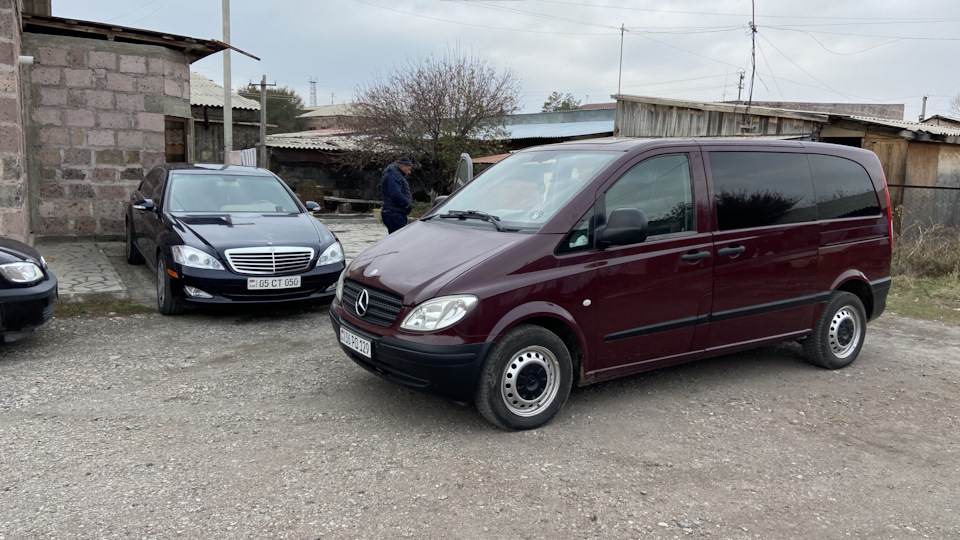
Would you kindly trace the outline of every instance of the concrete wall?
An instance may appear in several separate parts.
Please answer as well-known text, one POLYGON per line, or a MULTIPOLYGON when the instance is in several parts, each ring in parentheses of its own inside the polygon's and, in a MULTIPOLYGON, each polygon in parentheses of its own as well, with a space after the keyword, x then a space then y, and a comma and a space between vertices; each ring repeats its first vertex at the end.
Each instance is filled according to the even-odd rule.
POLYGON ((21 74, 17 61, 21 45, 19 1, 15 0, 0 0, 0 235, 23 241, 30 241, 28 195, 24 158, 24 134, 20 92, 21 74))
POLYGON ((22 54, 34 56, 35 65, 24 69, 23 91, 28 173, 31 192, 31 227, 36 234, 47 236, 83 236, 116 237, 122 234, 125 203, 147 169, 165 162, 164 116, 189 119, 189 64, 182 53, 161 47, 82 38, 25 33, 22 54))

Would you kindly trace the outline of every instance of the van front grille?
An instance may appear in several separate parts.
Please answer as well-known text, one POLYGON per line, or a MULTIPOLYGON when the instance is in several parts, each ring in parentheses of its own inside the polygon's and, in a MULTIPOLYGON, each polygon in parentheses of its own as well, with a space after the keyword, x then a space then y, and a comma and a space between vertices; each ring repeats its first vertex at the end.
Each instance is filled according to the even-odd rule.
POLYGON ((239 274, 264 275, 281 274, 304 271, 308 269, 314 255, 314 250, 309 248, 295 247, 258 247, 254 248, 239 248, 226 250, 225 254, 232 269, 239 274))
POLYGON ((374 325, 382 327, 388 327, 392 325, 399 314, 402 307, 402 297, 385 291, 363 285, 353 280, 345 280, 343 294, 343 306, 350 315, 374 325), (361 316, 357 311, 357 300, 362 290, 367 290, 369 300, 365 313, 361 316))

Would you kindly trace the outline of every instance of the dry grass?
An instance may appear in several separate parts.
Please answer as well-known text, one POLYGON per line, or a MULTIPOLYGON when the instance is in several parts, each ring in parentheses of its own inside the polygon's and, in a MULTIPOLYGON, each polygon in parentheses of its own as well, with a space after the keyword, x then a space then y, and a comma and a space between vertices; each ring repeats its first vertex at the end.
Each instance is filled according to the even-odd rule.
POLYGON ((960 233, 955 229, 938 225, 930 227, 914 224, 904 229, 902 234, 896 239, 891 272, 894 276, 893 283, 888 299, 888 310, 904 316, 960 324, 960 233))
POLYGON ((57 301, 54 307, 54 317, 111 316, 137 314, 154 312, 155 308, 145 306, 127 299, 91 299, 77 302, 67 302, 57 301))

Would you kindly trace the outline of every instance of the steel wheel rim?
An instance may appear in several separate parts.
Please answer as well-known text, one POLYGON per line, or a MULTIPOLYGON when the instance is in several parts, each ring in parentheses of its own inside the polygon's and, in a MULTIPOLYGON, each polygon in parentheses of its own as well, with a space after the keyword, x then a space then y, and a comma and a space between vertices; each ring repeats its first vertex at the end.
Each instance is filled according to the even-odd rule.
POLYGON ((862 327, 860 319, 857 313, 851 307, 847 306, 838 311, 831 320, 828 337, 831 350, 837 358, 845 358, 851 355, 859 342, 862 331, 862 327))
POLYGON ((158 303, 162 306, 165 301, 165 265, 162 258, 159 258, 157 266, 157 291, 158 303))
POLYGON ((511 413, 521 417, 531 417, 539 414, 553 403, 558 393, 560 385, 560 365, 555 355, 549 349, 539 346, 529 346, 513 355, 504 370, 501 380, 501 394, 504 404, 511 413))

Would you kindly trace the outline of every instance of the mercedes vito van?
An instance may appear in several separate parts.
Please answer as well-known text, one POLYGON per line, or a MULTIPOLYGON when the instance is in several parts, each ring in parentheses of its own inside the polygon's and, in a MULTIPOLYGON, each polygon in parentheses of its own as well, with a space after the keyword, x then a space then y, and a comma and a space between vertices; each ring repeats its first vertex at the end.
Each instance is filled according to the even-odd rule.
POLYGON ((686 140, 609 139, 542 146, 517 152, 462 187, 420 219, 362 252, 341 275, 329 313, 343 351, 359 365, 388 380, 458 401, 472 401, 487 420, 506 430, 537 428, 557 414, 573 387, 665 366, 791 340, 799 341, 809 362, 833 370, 856 360, 866 337, 867 322, 883 313, 890 282, 892 239, 888 193, 878 156, 864 149, 812 142, 729 139, 686 140))

